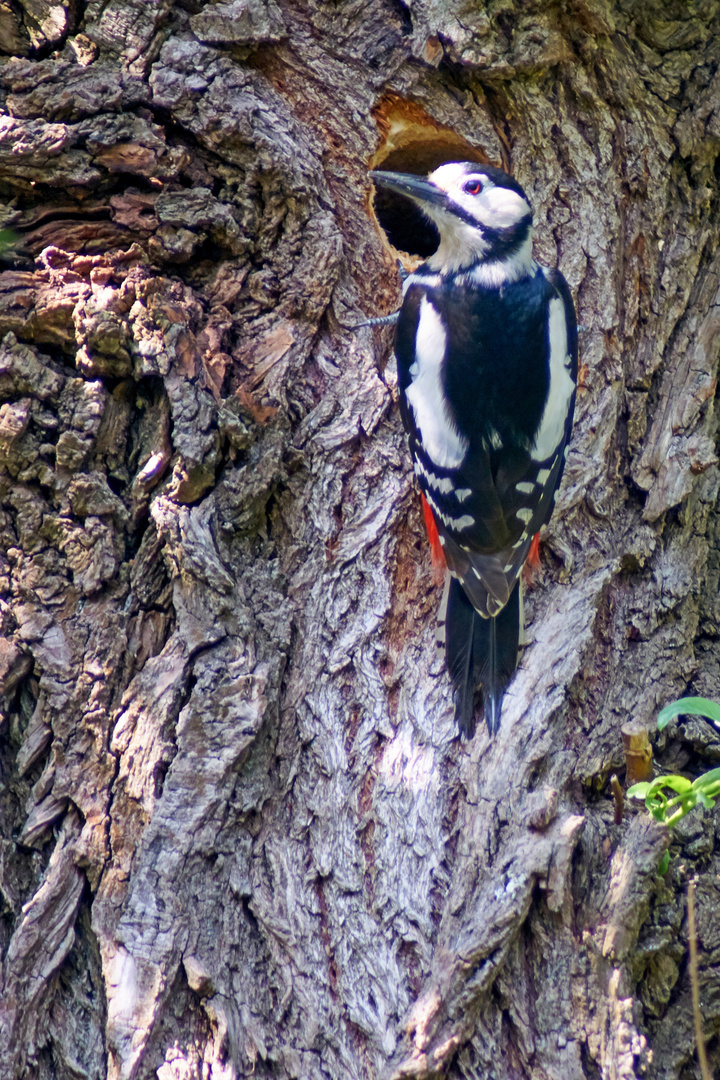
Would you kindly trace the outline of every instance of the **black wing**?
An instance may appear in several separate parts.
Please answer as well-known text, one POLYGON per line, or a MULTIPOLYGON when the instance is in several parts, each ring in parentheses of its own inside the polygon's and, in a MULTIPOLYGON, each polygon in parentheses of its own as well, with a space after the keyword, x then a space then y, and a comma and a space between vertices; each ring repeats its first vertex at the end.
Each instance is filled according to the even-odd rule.
POLYGON ((420 486, 434 513, 450 570, 458 577, 477 612, 485 616, 497 614, 509 600, 535 534, 552 514, 554 496, 561 479, 572 424, 577 376, 577 334, 575 312, 569 288, 559 271, 544 270, 531 279, 499 290, 417 287, 408 291, 399 323, 396 344, 402 413, 420 486), (466 441, 467 451, 461 463, 449 468, 431 455, 413 402, 413 371, 417 375, 416 335, 423 296, 435 310, 447 336, 442 386, 449 415, 466 441))

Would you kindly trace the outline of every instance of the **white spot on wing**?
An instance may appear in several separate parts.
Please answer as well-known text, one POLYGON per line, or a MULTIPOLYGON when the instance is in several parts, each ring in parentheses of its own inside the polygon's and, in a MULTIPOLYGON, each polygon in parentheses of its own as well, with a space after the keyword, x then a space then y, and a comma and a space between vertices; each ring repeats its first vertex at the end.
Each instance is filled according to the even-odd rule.
POLYGON ((468 449, 468 441, 458 432, 442 387, 441 375, 447 344, 447 337, 439 314, 424 295, 420 305, 420 314, 415 343, 418 372, 406 392, 408 402, 412 408, 424 450, 436 465, 442 468, 455 468, 460 466, 468 449))
POLYGON ((461 517, 457 518, 447 515, 439 514, 440 518, 447 527, 456 530, 463 530, 472 527, 475 523, 475 519, 469 515, 462 515, 461 517))
POLYGON ((464 501, 472 495, 472 490, 468 488, 463 488, 455 490, 455 494, 459 502, 464 501))
POLYGON ((427 469, 419 459, 416 459, 414 465, 415 471, 418 476, 424 476, 427 482, 433 489, 445 494, 450 493, 453 489, 453 484, 449 477, 439 477, 434 473, 427 469))
POLYGON ((548 394, 544 410, 531 452, 532 456, 537 460, 547 460, 560 443, 564 434, 569 404, 574 388, 573 382, 565 363, 568 352, 567 332, 564 305, 561 297, 555 297, 549 301, 548 325, 549 347, 549 368, 550 380, 548 394))
POLYGON ((537 483, 541 485, 545 483, 549 477, 553 467, 555 463, 553 462, 550 469, 546 469, 546 468, 538 470, 537 477, 537 483))
POLYGON ((467 514, 456 518, 443 513, 428 492, 426 497, 435 514, 446 527, 455 530, 462 530, 471 527, 475 522, 473 517, 467 514))
POLYGON ((521 508, 516 513, 516 517, 527 524, 531 519, 533 515, 533 511, 528 508, 521 508))
POLYGON ((529 494, 533 492, 535 488, 535 484, 532 482, 522 481, 524 482, 518 482, 515 486, 516 490, 524 494, 529 494))

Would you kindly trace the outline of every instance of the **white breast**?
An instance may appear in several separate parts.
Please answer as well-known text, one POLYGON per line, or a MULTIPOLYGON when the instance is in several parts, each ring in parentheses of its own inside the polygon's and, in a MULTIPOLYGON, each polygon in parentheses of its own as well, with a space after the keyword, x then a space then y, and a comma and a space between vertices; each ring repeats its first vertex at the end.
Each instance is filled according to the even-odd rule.
POLYGON ((441 318, 425 295, 421 300, 415 347, 415 361, 409 370, 413 381, 406 391, 407 400, 412 409, 424 450, 439 468, 457 468, 462 463, 470 444, 458 431, 442 386, 442 370, 447 344, 447 337, 441 318))
POLYGON ((571 360, 568 350, 567 329, 564 305, 561 298, 557 297, 549 302, 549 345, 550 349, 549 362, 550 382, 548 396, 531 452, 532 457, 537 461, 545 461, 552 456, 563 439, 569 404, 574 388, 574 384, 569 371, 571 360))

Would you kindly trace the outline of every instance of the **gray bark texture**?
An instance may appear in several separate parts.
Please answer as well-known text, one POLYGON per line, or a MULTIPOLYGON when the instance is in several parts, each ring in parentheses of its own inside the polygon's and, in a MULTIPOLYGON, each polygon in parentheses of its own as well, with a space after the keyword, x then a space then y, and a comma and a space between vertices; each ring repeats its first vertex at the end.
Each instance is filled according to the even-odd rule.
MULTIPOLYGON (((720 3, 710 0, 249 0, 0 0, 0 392, 0 958, 0 1077, 4 1080, 398 1080, 402 1077, 504 1080, 698 1079, 687 958, 686 882, 696 875, 700 990, 709 1058, 720 1068, 720 818, 708 810, 688 816, 671 836, 634 803, 616 825, 608 777, 626 770, 621 729, 630 719, 654 732, 657 708, 687 692, 720 699, 720 528, 715 401, 720 334, 720 3), (420 254, 399 204, 370 202, 369 166, 418 171, 467 157, 511 168, 535 204, 537 259, 567 275, 581 322, 581 387, 567 472, 526 604, 528 639, 497 738, 456 739, 448 677, 434 650, 435 585, 396 401, 390 329, 353 327, 398 305, 397 247, 420 254)), ((657 765, 693 776, 720 760, 720 734, 700 718, 674 723, 654 744, 657 765)))

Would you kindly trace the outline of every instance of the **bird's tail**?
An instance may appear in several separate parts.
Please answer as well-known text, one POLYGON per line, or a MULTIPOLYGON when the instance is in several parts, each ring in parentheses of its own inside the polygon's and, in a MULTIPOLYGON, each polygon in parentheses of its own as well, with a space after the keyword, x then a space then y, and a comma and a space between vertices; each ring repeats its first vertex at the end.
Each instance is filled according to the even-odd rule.
POLYGON ((446 662, 454 686, 456 717, 461 734, 470 739, 475 731, 474 698, 477 684, 482 683, 484 713, 490 734, 494 735, 499 729, 503 696, 516 668, 520 630, 520 590, 516 585, 507 603, 495 617, 483 618, 476 612, 458 580, 450 579, 445 616, 445 640, 446 662))

